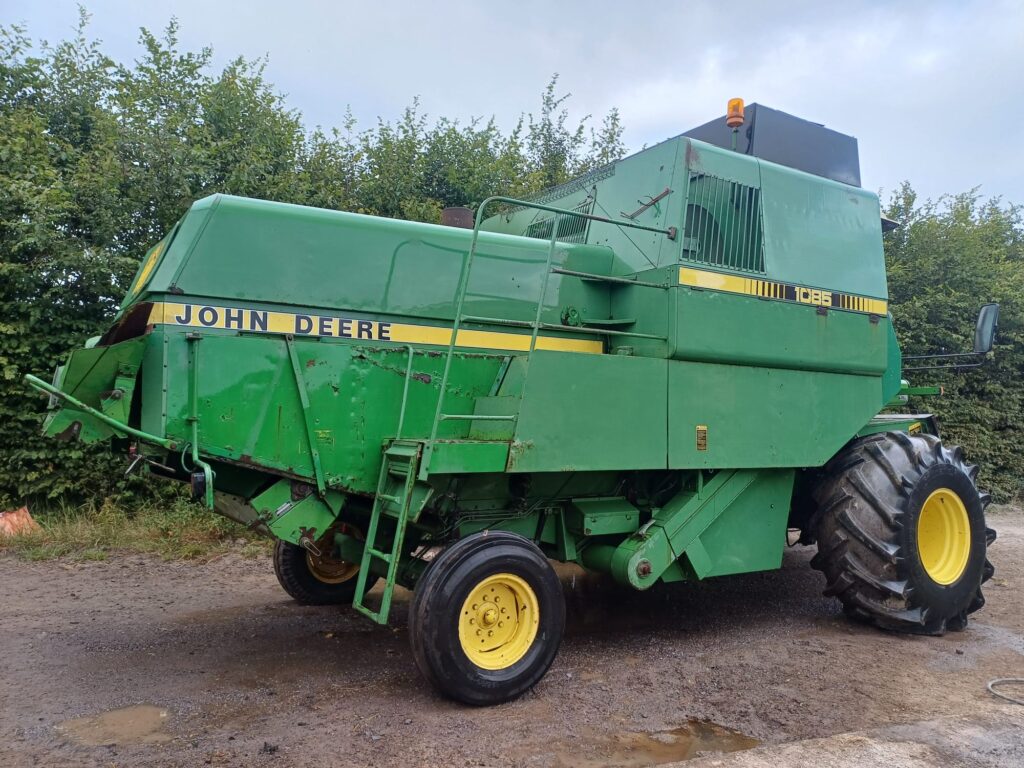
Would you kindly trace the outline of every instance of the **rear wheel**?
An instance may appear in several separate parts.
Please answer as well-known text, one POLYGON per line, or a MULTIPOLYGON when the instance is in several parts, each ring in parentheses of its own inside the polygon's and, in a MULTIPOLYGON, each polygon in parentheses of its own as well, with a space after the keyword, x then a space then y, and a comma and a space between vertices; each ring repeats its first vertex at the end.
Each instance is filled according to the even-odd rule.
POLYGON ((937 634, 966 627, 968 614, 985 605, 980 586, 994 571, 986 556, 987 545, 995 539, 995 532, 986 528, 984 514, 989 498, 975 487, 977 468, 965 463, 960 447, 945 448, 936 436, 890 432, 868 437, 853 444, 831 461, 813 495, 817 508, 811 524, 816 532, 818 551, 811 565, 824 572, 828 583, 825 594, 839 597, 849 615, 887 629, 920 634, 937 634))
MULTIPOLYGON (((299 603, 309 605, 350 604, 354 596, 360 564, 333 558, 326 554, 316 555, 299 546, 279 539, 275 544, 273 560, 275 575, 286 592, 299 603)), ((367 589, 372 585, 372 579, 367 589)))
POLYGON ((410 607, 410 638, 415 661, 422 674, 447 696, 472 705, 491 705, 517 697, 537 683, 548 669, 556 656, 564 628, 565 610, 561 584, 543 553, 531 541, 507 532, 484 532, 464 538, 444 550, 430 565, 417 586, 410 607))

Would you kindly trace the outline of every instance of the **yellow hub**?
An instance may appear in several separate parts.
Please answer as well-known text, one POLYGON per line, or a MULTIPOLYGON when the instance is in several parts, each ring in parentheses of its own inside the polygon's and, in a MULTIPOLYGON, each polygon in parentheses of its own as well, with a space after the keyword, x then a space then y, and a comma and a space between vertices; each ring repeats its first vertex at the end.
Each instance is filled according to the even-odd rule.
POLYGON ((920 514, 917 527, 917 540, 919 556, 926 572, 936 583, 944 585, 952 584, 960 578, 966 568, 971 548, 971 535, 969 518, 964 503, 956 493, 946 487, 934 491, 925 501, 920 514))
POLYGON ((500 573, 486 577, 475 586, 463 604, 459 616, 458 630, 461 647, 471 662, 482 669, 496 670, 508 668, 524 657, 535 640, 539 625, 539 603, 533 590, 525 580, 513 574, 500 573))
POLYGON ((307 565, 311 574, 320 582, 333 585, 342 583, 351 579, 357 574, 360 566, 358 564, 322 556, 318 557, 307 551, 306 556, 307 565))

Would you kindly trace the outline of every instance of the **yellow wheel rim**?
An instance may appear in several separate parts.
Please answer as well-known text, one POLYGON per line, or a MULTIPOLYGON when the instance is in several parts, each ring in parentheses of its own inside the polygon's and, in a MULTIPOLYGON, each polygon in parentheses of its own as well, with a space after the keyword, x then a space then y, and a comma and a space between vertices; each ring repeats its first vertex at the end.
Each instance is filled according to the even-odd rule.
POLYGON ((960 578, 966 568, 970 553, 971 541, 970 523, 966 508, 960 497, 950 489, 941 488, 930 494, 923 505, 918 521, 917 532, 918 552, 925 571, 936 583, 944 585, 952 584, 960 578))
POLYGON ((322 556, 318 557, 307 551, 306 560, 310 573, 320 582, 333 585, 342 583, 351 579, 358 573, 359 565, 345 561, 322 556))
POLYGON ((458 630, 461 647, 470 661, 478 667, 488 670, 500 670, 511 666, 524 657, 531 647, 536 637, 539 625, 539 604, 534 591, 524 579, 513 574, 501 573, 487 577, 477 584, 463 603, 459 616, 458 630))

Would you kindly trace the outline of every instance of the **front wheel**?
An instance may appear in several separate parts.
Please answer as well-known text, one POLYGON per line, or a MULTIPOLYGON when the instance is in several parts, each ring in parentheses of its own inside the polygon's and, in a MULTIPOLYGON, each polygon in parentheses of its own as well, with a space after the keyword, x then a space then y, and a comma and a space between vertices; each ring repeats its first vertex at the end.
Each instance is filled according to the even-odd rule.
POLYGON ((981 586, 994 572, 986 557, 987 546, 995 539, 995 532, 986 527, 984 513, 989 497, 975 487, 977 468, 965 463, 960 447, 947 448, 934 436, 887 432, 859 440, 833 459, 813 496, 818 508, 814 518, 819 551, 811 565, 824 572, 828 582, 825 594, 839 597, 849 615, 887 629, 918 634, 937 634, 966 627, 967 616, 984 605, 981 586))
POLYGON ((481 532, 454 543, 436 557, 418 583, 410 607, 410 638, 415 661, 422 674, 447 696, 471 705, 491 705, 513 699, 532 687, 543 677, 555 658, 563 634, 565 618, 564 596, 557 575, 539 548, 525 538, 506 532, 481 532))

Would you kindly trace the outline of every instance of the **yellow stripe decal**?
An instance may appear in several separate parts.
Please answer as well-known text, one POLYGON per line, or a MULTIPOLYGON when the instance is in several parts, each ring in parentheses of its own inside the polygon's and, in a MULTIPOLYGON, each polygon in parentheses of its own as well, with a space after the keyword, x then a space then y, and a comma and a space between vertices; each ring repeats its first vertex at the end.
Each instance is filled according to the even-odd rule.
MULTIPOLYGON (((211 328, 261 333, 290 334, 298 336, 342 338, 369 341, 384 341, 447 346, 451 341, 452 327, 428 326, 321 315, 286 313, 244 308, 194 304, 153 303, 148 323, 187 327, 211 328)), ((528 351, 530 344, 530 334, 460 329, 455 346, 516 351, 528 351)), ((539 335, 536 349, 597 354, 603 354, 603 342, 598 340, 567 338, 539 335)))
POLYGON ((779 300, 874 314, 882 316, 887 315, 887 301, 822 289, 818 289, 756 278, 751 278, 683 267, 679 270, 679 283, 685 286, 729 292, 779 300))
POLYGON ((133 292, 145 285, 153 270, 162 252, 165 243, 161 241, 153 248, 140 273, 137 280, 133 286, 133 292))

